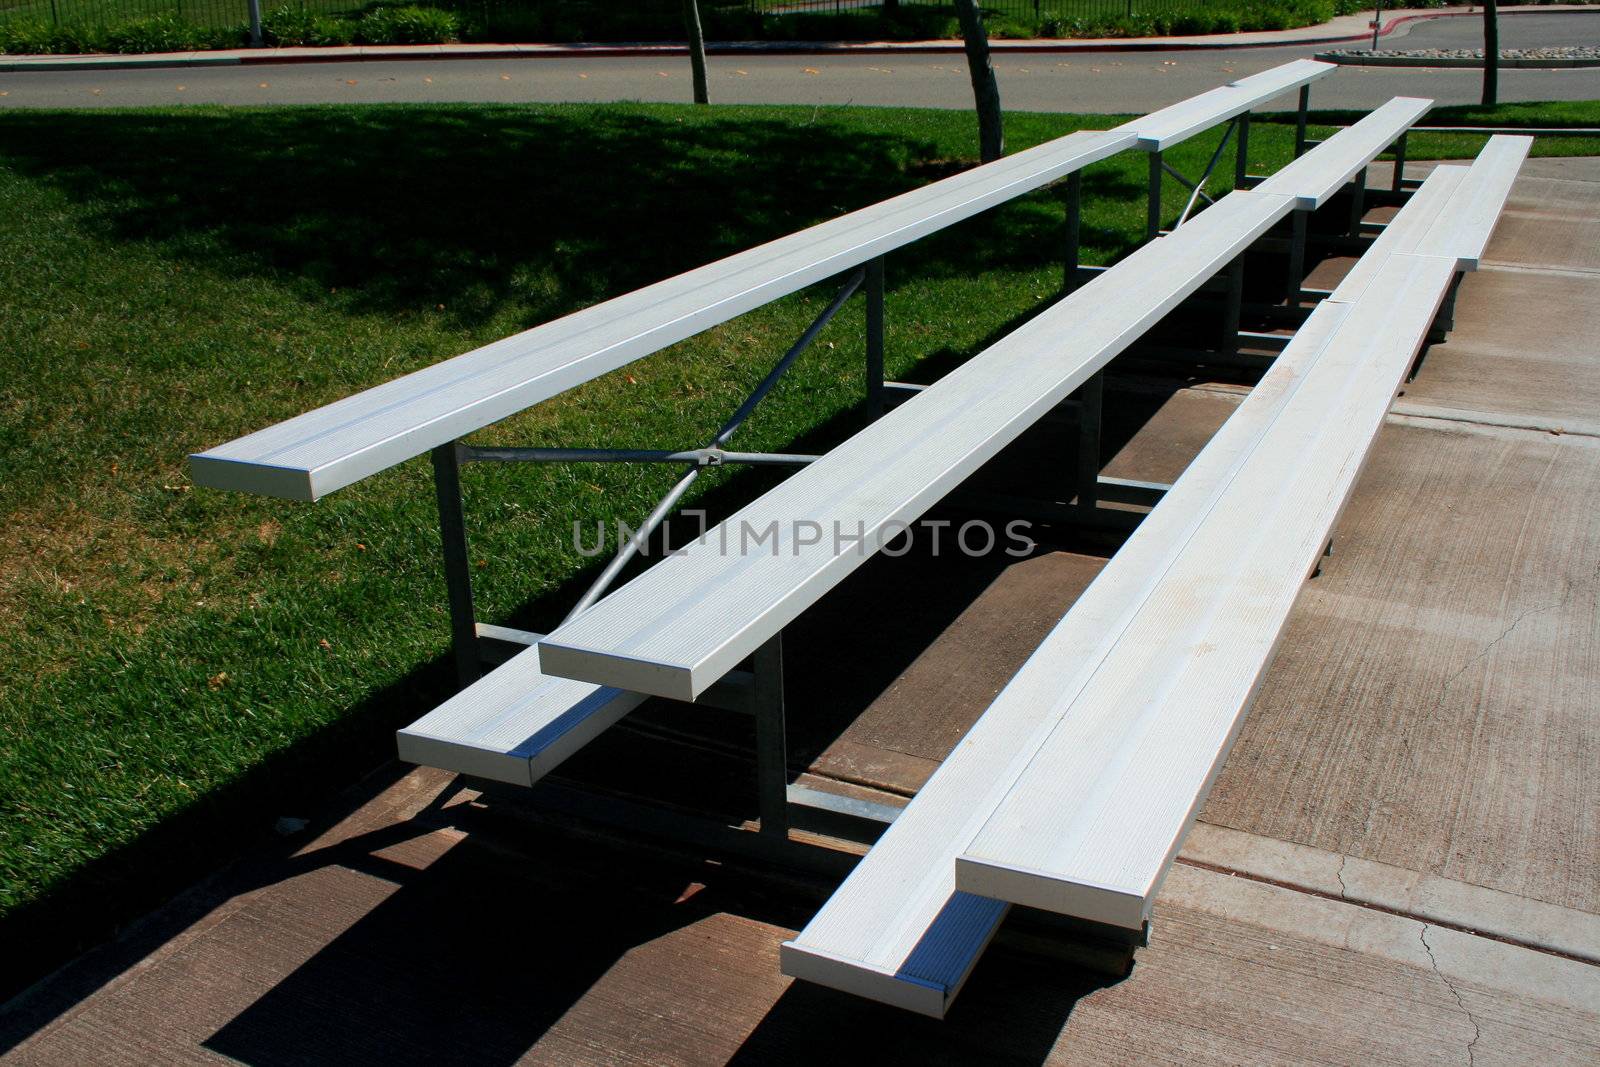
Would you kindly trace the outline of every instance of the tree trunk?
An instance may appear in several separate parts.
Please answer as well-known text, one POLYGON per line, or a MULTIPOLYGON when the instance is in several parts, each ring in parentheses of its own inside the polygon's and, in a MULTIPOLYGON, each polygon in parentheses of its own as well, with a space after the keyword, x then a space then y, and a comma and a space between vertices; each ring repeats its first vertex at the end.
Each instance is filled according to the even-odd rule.
POLYGON ((986 33, 976 0, 955 0, 955 6, 963 33, 971 83, 973 88, 979 126, 980 158, 984 163, 999 159, 1004 153, 1003 123, 999 92, 991 61, 986 33))
POLYGON ((709 104, 704 38, 698 8, 697 0, 682 0, 683 16, 687 33, 692 68, 694 103, 699 104, 709 104))
POLYGON ((1484 64, 1482 98, 1482 105, 1493 106, 1497 104, 1499 53, 1497 13, 1498 0, 1485 0, 1483 12, 1484 16, 1484 64))

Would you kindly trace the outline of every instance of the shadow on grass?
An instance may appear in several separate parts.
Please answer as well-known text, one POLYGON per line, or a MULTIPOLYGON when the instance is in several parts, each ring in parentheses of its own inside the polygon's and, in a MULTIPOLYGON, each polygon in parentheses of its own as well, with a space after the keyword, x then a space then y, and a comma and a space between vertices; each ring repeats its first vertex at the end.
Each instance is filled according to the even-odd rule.
MULTIPOLYGON (((13 114, 0 119, 5 161, 94 208, 91 224, 110 242, 149 241, 214 271, 261 275, 356 312, 391 314, 443 307, 457 322, 474 325, 510 305, 529 326, 942 177, 952 169, 929 142, 867 129, 744 118, 689 121, 629 108, 430 108, 384 107, 77 114, 13 114)), ((900 276, 1046 262, 1060 253, 1050 242, 1012 239, 1019 220, 1002 211, 989 213, 988 232, 923 243, 900 276)), ((1122 190, 1091 187, 1091 195, 1114 195, 1122 190)), ((1088 242, 1113 236, 1087 232, 1088 242)))

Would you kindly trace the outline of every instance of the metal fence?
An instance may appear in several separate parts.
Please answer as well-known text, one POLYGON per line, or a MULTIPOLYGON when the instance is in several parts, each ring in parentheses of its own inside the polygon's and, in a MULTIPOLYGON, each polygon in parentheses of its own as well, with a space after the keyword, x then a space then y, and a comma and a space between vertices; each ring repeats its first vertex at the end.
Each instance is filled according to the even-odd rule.
MULTIPOLYGON (((25 19, 55 26, 114 27, 145 18, 170 15, 198 26, 213 27, 236 27, 245 25, 248 19, 247 0, 0 0, 0 22, 25 19)), ((291 7, 329 14, 358 10, 366 5, 367 0, 262 0, 262 10, 291 7)))
MULTIPOLYGON (((980 0, 980 6, 986 10, 1019 19, 1055 18, 1097 20, 1140 15, 1160 15, 1169 16, 1203 12, 1210 6, 1218 6, 1210 0, 980 0)), ((883 0, 748 0, 749 7, 766 14, 807 13, 836 13, 879 10, 886 6, 883 0)), ((900 7, 950 7, 949 0, 898 0, 900 7)), ((1238 8, 1238 0, 1225 0, 1230 7, 1238 8)))
MULTIPOLYGON (((411 0, 419 4, 450 9, 489 25, 505 24, 555 39, 612 38, 617 30, 623 39, 653 32, 675 38, 681 25, 678 3, 655 0, 411 0), (623 23, 633 32, 621 32, 623 23)), ((0 0, 0 22, 24 18, 58 26, 112 27, 150 16, 172 15, 199 26, 234 27, 245 24, 247 0, 0 0)), ((1199 13, 1221 5, 1237 9, 1240 0, 980 0, 984 9, 1027 22, 1048 18, 1098 20, 1137 16, 1176 16, 1199 13)), ((743 12, 745 16, 866 12, 885 8, 885 0, 701 0, 702 15, 712 19, 711 28, 717 28, 715 14, 743 12)), ((260 0, 264 12, 290 6, 326 15, 360 10, 372 0, 260 0)), ((950 9, 949 0, 897 0, 901 8, 950 9)))

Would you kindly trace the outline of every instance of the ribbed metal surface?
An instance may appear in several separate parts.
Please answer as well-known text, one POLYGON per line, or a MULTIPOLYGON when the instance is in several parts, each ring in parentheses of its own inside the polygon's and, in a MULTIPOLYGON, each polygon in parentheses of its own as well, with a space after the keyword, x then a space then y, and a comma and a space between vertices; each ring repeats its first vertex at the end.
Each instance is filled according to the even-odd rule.
POLYGON ((1134 131, 1138 136, 1138 147, 1147 151, 1162 151, 1200 132, 1332 73, 1334 65, 1311 60, 1297 60, 1230 83, 1146 116, 1133 120, 1116 129, 1134 131))
POLYGON ((1425 98, 1396 97, 1329 139, 1315 151, 1301 156, 1255 187, 1257 192, 1274 193, 1296 197, 1299 208, 1307 210, 1318 209, 1431 108, 1433 101, 1425 98))
MULTIPOLYGON (((1083 679, 1062 679, 1063 665, 1097 663, 1106 645, 1126 627, 1195 528, 1211 511, 1216 496, 1258 444, 1261 436, 1293 393, 1320 346, 1343 320, 1348 309, 1324 304, 1315 311, 1297 334, 1297 344, 1277 359, 1260 382, 1098 576, 994 704, 984 714, 806 928, 784 948, 783 972, 876 999, 884 999, 880 976, 899 974, 936 926, 955 893, 954 859, 979 830, 1056 722, 1061 687, 1081 687, 1083 679)), ((976 956, 961 962, 969 970, 976 956)), ((947 964, 946 977, 959 969, 947 964)))
POLYGON ((1532 146, 1532 137, 1498 135, 1491 138, 1475 160, 1442 217, 1416 245, 1417 255, 1457 256, 1459 270, 1475 270, 1491 237, 1520 168, 1532 146))
POLYGON ((1403 252, 1414 252, 1418 244, 1439 219, 1468 171, 1468 166, 1438 166, 1411 196, 1401 211, 1387 223, 1384 229, 1334 290, 1329 299, 1339 302, 1353 302, 1366 290, 1390 255, 1403 252))
POLYGON ((598 734, 641 703, 643 696, 545 675, 539 670, 538 648, 528 648, 397 734, 398 756, 403 760, 520 785, 533 784, 598 734))
POLYGON ((191 471, 197 484, 310 500, 474 431, 685 338, 1045 184, 1133 145, 1133 133, 1082 131, 952 177, 586 309, 443 362, 191 457, 191 471))
POLYGON ((1174 233, 1141 249, 749 505, 677 556, 670 556, 547 637, 539 646, 547 673, 682 699, 693 699, 872 554, 832 535, 860 536, 874 549, 918 517, 1215 274, 1291 208, 1290 198, 1235 192, 1174 233), (746 531, 773 531, 772 539, 754 547, 746 531))
POLYGON ((1052 694, 1058 724, 955 864, 959 889, 1097 921, 1137 927, 1241 725, 1304 580, 1320 554, 1404 375, 1420 348, 1454 273, 1454 262, 1433 257, 1390 255, 1253 449, 1219 494, 1206 521, 1194 529, 1133 619, 1089 669, 1073 659, 1032 659, 1013 683, 1052 694))

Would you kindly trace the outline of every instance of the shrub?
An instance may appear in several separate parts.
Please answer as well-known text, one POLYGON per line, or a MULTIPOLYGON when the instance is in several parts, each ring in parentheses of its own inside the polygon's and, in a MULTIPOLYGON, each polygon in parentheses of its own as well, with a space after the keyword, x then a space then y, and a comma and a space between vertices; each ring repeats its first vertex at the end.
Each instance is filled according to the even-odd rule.
POLYGON ((200 46, 200 35, 192 24, 170 14, 140 18, 118 26, 106 32, 106 46, 109 51, 124 53, 146 53, 190 51, 200 46))
POLYGON ((0 25, 0 51, 11 54, 81 54, 107 51, 104 31, 84 26, 51 26, 41 21, 19 20, 0 25))
POLYGON ((301 7, 286 5, 268 10, 262 17, 263 42, 272 47, 292 47, 312 44, 318 17, 301 7))
POLYGON ((361 18, 357 28, 357 37, 361 42, 371 44, 437 44, 450 42, 458 39, 461 24, 454 13, 436 8, 409 6, 379 6, 370 10, 361 18))

